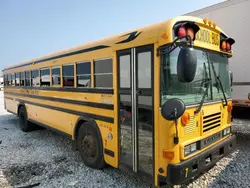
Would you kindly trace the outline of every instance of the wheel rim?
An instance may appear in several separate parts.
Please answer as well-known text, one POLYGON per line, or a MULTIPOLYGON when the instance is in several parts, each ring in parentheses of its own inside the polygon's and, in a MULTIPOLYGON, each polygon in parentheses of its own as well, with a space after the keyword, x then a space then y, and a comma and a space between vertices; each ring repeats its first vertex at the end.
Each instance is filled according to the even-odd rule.
POLYGON ((93 160, 96 156, 97 151, 96 150, 96 144, 95 140, 91 134, 85 134, 85 135, 82 140, 82 146, 85 157, 89 159, 89 160, 93 160))

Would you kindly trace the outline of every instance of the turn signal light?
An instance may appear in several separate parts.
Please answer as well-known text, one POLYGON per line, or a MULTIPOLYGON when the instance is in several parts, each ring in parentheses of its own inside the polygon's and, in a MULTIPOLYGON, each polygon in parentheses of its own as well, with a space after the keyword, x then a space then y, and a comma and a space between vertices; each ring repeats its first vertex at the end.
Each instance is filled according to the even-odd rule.
POLYGON ((229 102, 228 105, 228 112, 232 112, 232 109, 233 107, 231 102, 229 102))
POLYGON ((163 157, 169 160, 173 160, 174 158, 174 152, 172 151, 164 150, 163 153, 163 157))
POLYGON ((190 121, 190 114, 187 112, 186 112, 182 115, 181 120, 182 123, 185 127, 190 121))

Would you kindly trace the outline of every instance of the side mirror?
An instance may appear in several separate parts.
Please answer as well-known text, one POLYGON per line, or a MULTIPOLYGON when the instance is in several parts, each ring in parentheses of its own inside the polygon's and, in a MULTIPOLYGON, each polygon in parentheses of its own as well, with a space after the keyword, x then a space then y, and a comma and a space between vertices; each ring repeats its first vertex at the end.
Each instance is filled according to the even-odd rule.
POLYGON ((230 84, 232 88, 233 82, 233 73, 234 72, 230 71, 230 84))
POLYGON ((161 109, 162 116, 167 120, 171 121, 179 119, 183 114, 186 108, 184 102, 180 99, 176 98, 172 98, 174 99, 171 99, 164 103, 164 104, 161 109))
POLYGON ((187 47, 182 47, 179 53, 177 63, 177 75, 180 82, 188 83, 193 81, 194 78, 196 73, 197 65, 197 59, 196 52, 193 48, 187 47))

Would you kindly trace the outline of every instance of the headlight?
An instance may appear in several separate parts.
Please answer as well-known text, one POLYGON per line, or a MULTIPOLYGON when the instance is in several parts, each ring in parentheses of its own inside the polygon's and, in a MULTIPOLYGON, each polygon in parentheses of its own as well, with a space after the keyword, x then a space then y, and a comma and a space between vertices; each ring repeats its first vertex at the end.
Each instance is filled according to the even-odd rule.
POLYGON ((197 142, 195 143, 193 143, 189 145, 185 146, 184 151, 184 155, 186 156, 190 155, 190 154, 195 152, 196 150, 197 152, 197 142))
POLYGON ((193 152, 197 150, 197 145, 198 144, 194 143, 190 145, 191 149, 191 152, 193 152))
POLYGON ((191 153, 191 149, 190 145, 186 146, 185 147, 184 152, 185 156, 189 155, 191 153))
POLYGON ((225 136, 231 133, 231 127, 229 127, 223 130, 223 136, 225 136))

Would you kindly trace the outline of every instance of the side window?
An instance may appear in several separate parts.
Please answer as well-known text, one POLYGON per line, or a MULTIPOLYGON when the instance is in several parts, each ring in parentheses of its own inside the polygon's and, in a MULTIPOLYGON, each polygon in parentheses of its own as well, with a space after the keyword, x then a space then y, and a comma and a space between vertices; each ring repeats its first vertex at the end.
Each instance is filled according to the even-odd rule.
POLYGON ((38 70, 32 70, 31 73, 31 86, 34 87, 39 87, 40 85, 39 74, 38 70))
POLYGON ((12 73, 11 78, 11 86, 15 86, 15 73, 12 73))
POLYGON ((21 72, 20 75, 20 86, 24 86, 25 84, 25 76, 24 72, 21 72))
POLYGON ((4 82, 5 86, 8 86, 8 75, 6 75, 8 74, 4 75, 4 82))
POLYGON ((83 63, 77 63, 76 67, 77 71, 77 87, 90 87, 91 85, 91 67, 90 62, 85 62, 83 63))
POLYGON ((25 83, 26 85, 24 86, 29 87, 31 86, 30 81, 30 71, 25 71, 25 83))
POLYGON ((19 73, 15 73, 15 77, 16 83, 15 81, 15 86, 19 86, 20 83, 19 76, 20 78, 19 73))
POLYGON ((63 68, 63 86, 69 87, 73 87, 74 85, 74 65, 64 65, 63 68))
MULTIPOLYGON (((50 85, 50 69, 49 68, 45 68, 40 70, 41 85, 43 87, 49 87, 50 85)), ((60 85, 60 82, 59 83, 60 85)))
POLYGON ((11 84, 11 76, 12 75, 8 74, 8 79, 7 86, 10 86, 11 84))
POLYGON ((112 63, 112 59, 106 59, 104 60, 100 60, 94 61, 94 77, 95 87, 110 88, 114 87, 113 86, 113 80, 112 63))
POLYGON ((7 76, 5 74, 4 77, 4 86, 8 85, 6 84, 7 80, 7 76))
POLYGON ((60 77, 61 74, 60 67, 53 67, 52 70, 52 85, 57 86, 61 84, 60 80, 61 76, 60 77))

